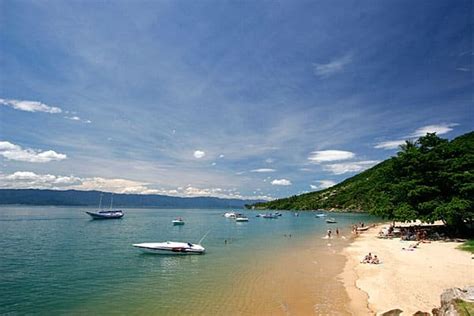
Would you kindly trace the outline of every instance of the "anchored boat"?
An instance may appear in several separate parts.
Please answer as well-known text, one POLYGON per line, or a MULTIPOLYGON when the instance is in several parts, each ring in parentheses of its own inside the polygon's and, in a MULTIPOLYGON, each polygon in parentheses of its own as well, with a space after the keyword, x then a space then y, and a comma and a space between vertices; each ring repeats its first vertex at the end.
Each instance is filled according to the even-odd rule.
POLYGON ((181 218, 176 219, 172 220, 173 225, 177 226, 178 225, 184 225, 185 223, 183 219, 181 218))
POLYGON ((123 218, 124 214, 122 210, 114 210, 112 209, 113 201, 113 193, 111 196, 110 210, 101 210, 102 206, 101 206, 103 194, 100 195, 99 207, 99 211, 93 212, 86 211, 86 213, 92 217, 92 219, 118 219, 123 218))
POLYGON ((148 253, 161 254, 175 255, 190 254, 203 254, 206 249, 199 244, 195 244, 183 242, 179 242, 167 241, 168 242, 151 243, 147 243, 133 244, 134 247, 138 248, 143 251, 148 253))
POLYGON ((248 217, 241 215, 239 217, 238 215, 235 219, 236 222, 247 222, 249 221, 248 217))

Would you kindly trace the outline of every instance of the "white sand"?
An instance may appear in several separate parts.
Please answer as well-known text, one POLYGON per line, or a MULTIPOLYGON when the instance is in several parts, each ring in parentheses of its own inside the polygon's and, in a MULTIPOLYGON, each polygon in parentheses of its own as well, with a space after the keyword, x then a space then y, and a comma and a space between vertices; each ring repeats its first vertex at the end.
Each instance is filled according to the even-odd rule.
POLYGON ((380 239, 376 237, 382 226, 377 226, 361 234, 344 252, 348 259, 345 270, 342 277, 351 299, 351 305, 355 314, 359 314, 363 309, 367 310, 366 302, 361 302, 364 296, 360 289, 368 294, 368 307, 372 312, 381 313, 398 308, 404 311, 403 315, 412 315, 418 311, 430 312, 434 308, 440 306, 440 295, 444 289, 454 287, 462 287, 474 284, 474 260, 470 253, 456 249, 461 243, 439 241, 430 243, 422 243, 413 251, 405 251, 401 248, 407 248, 415 242, 402 241, 398 238, 392 239, 380 239), (379 265, 360 263, 364 256, 370 252, 378 256, 383 262, 379 265))

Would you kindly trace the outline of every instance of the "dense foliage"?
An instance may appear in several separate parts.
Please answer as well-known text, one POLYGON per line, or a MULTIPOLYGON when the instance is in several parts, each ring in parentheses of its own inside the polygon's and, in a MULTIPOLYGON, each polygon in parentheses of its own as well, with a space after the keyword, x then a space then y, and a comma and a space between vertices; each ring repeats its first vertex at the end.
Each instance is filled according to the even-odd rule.
POLYGON ((333 187, 320 191, 253 205, 258 208, 283 209, 331 209, 365 211, 388 219, 405 221, 418 219, 429 222, 441 220, 451 225, 458 226, 467 223, 472 225, 474 218, 474 131, 450 141, 440 138, 434 134, 427 134, 414 142, 408 141, 401 147, 397 155, 333 187))

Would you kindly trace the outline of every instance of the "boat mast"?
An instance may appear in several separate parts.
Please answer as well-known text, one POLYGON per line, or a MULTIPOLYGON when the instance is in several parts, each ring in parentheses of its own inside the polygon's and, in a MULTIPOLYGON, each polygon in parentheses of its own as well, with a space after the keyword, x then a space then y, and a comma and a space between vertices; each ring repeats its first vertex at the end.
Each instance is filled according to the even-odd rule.
POLYGON ((100 195, 99 210, 101 210, 101 206, 103 194, 102 192, 100 195))

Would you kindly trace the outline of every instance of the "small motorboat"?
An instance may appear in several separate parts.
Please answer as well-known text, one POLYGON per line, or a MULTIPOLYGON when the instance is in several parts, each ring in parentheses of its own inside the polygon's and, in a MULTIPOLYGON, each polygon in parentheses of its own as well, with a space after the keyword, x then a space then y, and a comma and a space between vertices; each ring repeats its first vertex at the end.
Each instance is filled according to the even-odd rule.
POLYGON ((330 219, 326 219, 326 223, 330 224, 337 223, 337 221, 333 218, 328 218, 330 219))
POLYGON ((224 215, 224 217, 229 218, 236 218, 237 216, 236 212, 226 212, 224 215))
POLYGON ((248 217, 241 215, 240 215, 234 219, 236 220, 234 221, 239 222, 247 222, 249 221, 248 217))
POLYGON ((320 213, 316 214, 317 219, 318 218, 321 218, 326 217, 326 214, 322 213, 320 213))
POLYGON ((194 244, 185 242, 180 242, 166 241, 168 242, 148 243, 133 244, 134 247, 138 248, 143 251, 148 253, 159 254, 177 255, 190 254, 202 254, 205 252, 205 248, 198 244, 194 244))
POLYGON ((278 215, 270 213, 266 213, 268 214, 264 214, 260 217, 264 218, 269 219, 274 219, 278 218, 278 215))
POLYGON ((366 231, 371 227, 369 226, 365 226, 363 227, 357 227, 356 230, 359 231, 366 231))
POLYGON ((177 226, 178 225, 184 225, 185 223, 183 219, 181 218, 176 219, 172 220, 173 225, 177 226))

